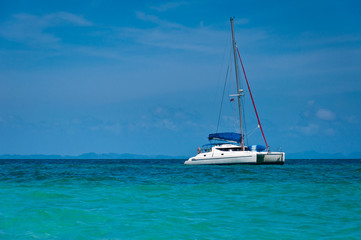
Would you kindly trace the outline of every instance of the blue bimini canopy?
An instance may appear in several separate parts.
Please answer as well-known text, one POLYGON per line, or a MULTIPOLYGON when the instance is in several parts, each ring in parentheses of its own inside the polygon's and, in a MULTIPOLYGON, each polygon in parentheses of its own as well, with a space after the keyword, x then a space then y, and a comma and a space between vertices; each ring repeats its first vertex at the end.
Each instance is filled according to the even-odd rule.
POLYGON ((265 146, 259 145, 251 145, 253 146, 248 146, 248 149, 251 151, 255 151, 260 152, 265 150, 267 148, 265 146))
POLYGON ((225 132, 227 133, 217 133, 209 134, 208 140, 221 140, 230 141, 234 142, 241 143, 241 138, 242 140, 241 134, 237 133, 229 132, 225 132))

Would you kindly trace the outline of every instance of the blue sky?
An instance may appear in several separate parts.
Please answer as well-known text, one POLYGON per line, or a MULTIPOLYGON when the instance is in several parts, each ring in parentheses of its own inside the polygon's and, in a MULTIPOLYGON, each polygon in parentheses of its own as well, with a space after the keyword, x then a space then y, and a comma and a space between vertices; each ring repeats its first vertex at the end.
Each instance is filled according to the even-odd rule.
MULTIPOLYGON (((207 142, 207 136, 216 129, 222 89, 229 57, 229 17, 236 16, 235 27, 237 42, 247 73, 268 142, 272 150, 281 149, 287 153, 311 151, 348 154, 360 151, 361 128, 361 4, 357 1, 253 1, 41 1, 12 1, 2 0, 0 4, 0 154, 64 154, 75 155, 87 152, 181 155, 192 156, 197 147, 207 142)), ((219 131, 235 131, 231 104, 226 101, 219 131)), ((257 126, 253 113, 249 113, 248 129, 251 133, 257 126)), ((251 143, 263 143, 259 132, 250 135, 251 143)))

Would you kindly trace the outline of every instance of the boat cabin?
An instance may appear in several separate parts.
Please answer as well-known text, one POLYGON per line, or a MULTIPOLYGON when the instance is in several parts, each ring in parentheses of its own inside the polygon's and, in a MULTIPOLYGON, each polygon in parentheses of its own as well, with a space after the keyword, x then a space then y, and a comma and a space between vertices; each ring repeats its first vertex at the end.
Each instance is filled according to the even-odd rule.
POLYGON ((260 145, 244 146, 244 151, 243 148, 239 145, 231 143, 210 143, 212 144, 207 144, 202 146, 202 148, 198 148, 198 154, 202 153, 206 153, 214 151, 229 152, 252 151, 255 151, 260 152, 265 150, 265 147, 260 145))
MULTIPOLYGON (((217 143, 215 144, 207 144, 202 146, 202 148, 197 152, 202 153, 212 152, 213 147, 214 148, 217 150, 227 152, 243 151, 242 147, 238 145, 232 144, 217 143)), ((245 151, 249 151, 249 149, 246 145, 244 148, 245 151)))

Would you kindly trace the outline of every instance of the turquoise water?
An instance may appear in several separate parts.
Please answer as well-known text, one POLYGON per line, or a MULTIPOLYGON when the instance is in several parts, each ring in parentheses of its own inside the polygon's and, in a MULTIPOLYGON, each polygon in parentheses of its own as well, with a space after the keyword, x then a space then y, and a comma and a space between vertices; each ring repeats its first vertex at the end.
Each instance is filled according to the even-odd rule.
POLYGON ((361 239, 361 160, 288 160, 284 166, 248 166, 243 165, 223 166, 185 166, 181 160, 0 160, 0 239, 361 239))

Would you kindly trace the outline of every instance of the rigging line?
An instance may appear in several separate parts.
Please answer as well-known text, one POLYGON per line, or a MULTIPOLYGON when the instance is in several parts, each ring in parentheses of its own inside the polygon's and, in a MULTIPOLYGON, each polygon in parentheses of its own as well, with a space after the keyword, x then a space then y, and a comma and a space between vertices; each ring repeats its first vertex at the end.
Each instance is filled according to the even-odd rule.
MULTIPOLYGON (((218 87, 221 80, 221 75, 223 71, 224 74, 224 67, 226 64, 225 65, 225 60, 227 53, 228 48, 228 44, 227 44, 231 38, 231 35, 229 35, 225 44, 224 45, 223 55, 222 60, 222 64, 220 69, 219 70, 217 81, 217 85, 218 87)), ((217 90, 219 89, 217 86, 215 93, 213 101, 213 105, 215 105, 217 101, 219 91, 217 90)), ((228 71, 229 66, 229 62, 228 64, 227 71, 228 71)), ((218 131, 218 126, 217 128, 217 133, 218 131)), ((223 92, 222 99, 224 94, 223 92)))
POLYGON ((248 137, 247 130, 246 121, 247 123, 246 119, 245 110, 246 106, 245 101, 245 97, 242 98, 242 103, 243 109, 242 107, 243 117, 244 121, 243 122, 245 135, 245 139, 248 146, 248 137))
POLYGON ((226 78, 225 79, 223 91, 221 103, 219 113, 217 125, 216 133, 218 133, 218 131, 220 120, 222 109, 224 99, 224 95, 226 87, 228 75, 229 69, 229 63, 228 65, 226 74, 226 78))
POLYGON ((250 136, 251 135, 257 130, 259 129, 259 126, 257 126, 257 127, 248 133, 246 134, 250 136))
POLYGON ((237 51, 240 61, 245 78, 247 85, 251 98, 256 115, 258 122, 259 127, 260 125, 260 129, 266 145, 268 151, 269 151, 269 147, 266 140, 261 124, 257 111, 254 101, 251 91, 246 75, 245 71, 241 58, 238 48, 239 47, 236 47, 237 51))

